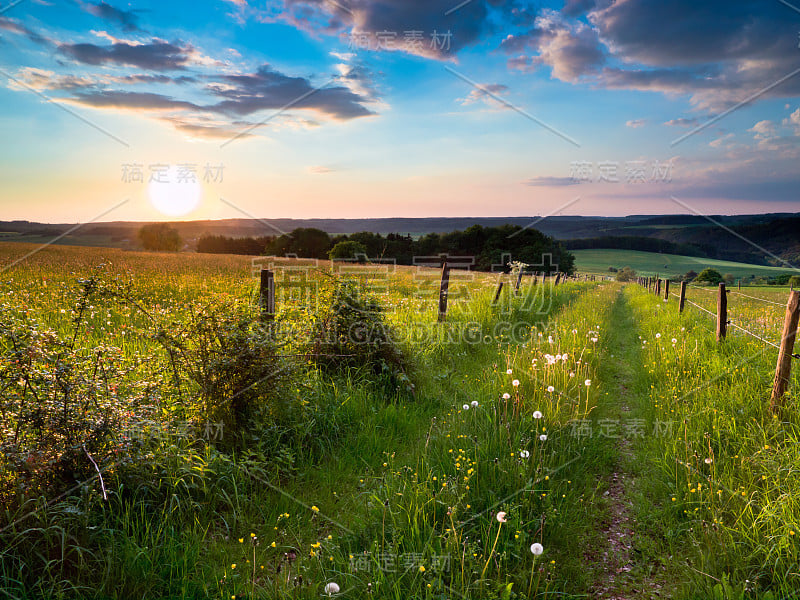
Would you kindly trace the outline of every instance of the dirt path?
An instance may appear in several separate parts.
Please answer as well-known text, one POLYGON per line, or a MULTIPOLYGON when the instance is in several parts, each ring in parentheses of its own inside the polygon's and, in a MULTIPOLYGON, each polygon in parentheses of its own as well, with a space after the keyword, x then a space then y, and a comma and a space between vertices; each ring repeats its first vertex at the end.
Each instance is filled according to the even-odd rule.
POLYGON ((662 585, 650 577, 651 567, 642 564, 637 549, 639 537, 646 534, 637 529, 633 491, 636 481, 632 464, 636 460, 632 429, 635 412, 631 410, 641 399, 634 388, 638 370, 642 369, 636 323, 621 292, 612 310, 613 330, 605 332, 609 336, 607 351, 599 375, 606 391, 598 407, 597 424, 609 423, 607 443, 614 445, 615 458, 611 470, 601 483, 601 496, 606 503, 604 521, 598 525, 601 539, 605 541, 603 547, 586 555, 586 560, 594 565, 597 573, 595 581, 589 590, 590 597, 605 600, 637 600, 669 597, 663 593, 662 585))

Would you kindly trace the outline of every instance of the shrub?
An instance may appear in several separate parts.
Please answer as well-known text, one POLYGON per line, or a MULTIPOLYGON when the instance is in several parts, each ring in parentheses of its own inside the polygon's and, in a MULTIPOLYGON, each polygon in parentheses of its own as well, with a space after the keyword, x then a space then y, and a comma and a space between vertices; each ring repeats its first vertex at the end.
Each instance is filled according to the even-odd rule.
POLYGON ((694 281, 702 283, 707 283, 713 285, 723 282, 723 278, 721 274, 716 270, 711 268, 707 268, 700 272, 700 273, 694 281))
POLYGON ((177 230, 165 223, 143 225, 139 230, 137 236, 142 245, 145 250, 178 252, 182 245, 182 240, 177 230))
POLYGON ((360 254, 362 262, 367 254, 367 248, 359 242, 350 240, 337 242, 334 246, 328 253, 329 259, 358 259, 360 254))
POLYGON ((628 266, 618 270, 615 276, 616 281, 626 282, 633 281, 637 278, 637 274, 635 270, 628 266))
POLYGON ((324 291, 320 308, 315 316, 314 333, 310 350, 311 357, 326 370, 339 371, 347 367, 368 368, 377 374, 384 373, 389 375, 395 384, 404 386, 410 390, 413 388, 406 374, 406 360, 394 342, 393 331, 385 320, 382 308, 373 297, 360 290, 358 284, 352 280, 337 279, 329 290, 324 291))

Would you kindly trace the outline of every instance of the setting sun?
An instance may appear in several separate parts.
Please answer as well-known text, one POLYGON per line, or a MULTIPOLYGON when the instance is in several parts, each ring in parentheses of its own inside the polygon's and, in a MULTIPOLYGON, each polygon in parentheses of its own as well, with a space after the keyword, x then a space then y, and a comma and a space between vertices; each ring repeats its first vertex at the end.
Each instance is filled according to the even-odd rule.
POLYGON ((193 173, 185 173, 180 171, 175 167, 170 167, 162 172, 149 183, 148 190, 149 199, 154 208, 166 216, 177 217, 186 215, 197 209, 202 200, 203 192, 202 186, 197 180, 193 173))

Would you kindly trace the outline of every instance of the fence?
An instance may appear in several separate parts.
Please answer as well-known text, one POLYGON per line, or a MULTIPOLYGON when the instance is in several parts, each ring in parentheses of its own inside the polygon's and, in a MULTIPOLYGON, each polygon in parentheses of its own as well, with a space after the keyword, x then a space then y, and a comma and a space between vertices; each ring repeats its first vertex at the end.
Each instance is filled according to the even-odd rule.
MULTIPOLYGON (((687 282, 681 282, 679 294, 670 293, 670 280, 664 279, 664 300, 668 301, 670 296, 678 297, 678 310, 682 313, 687 303, 716 320, 716 340, 721 343, 726 339, 728 325, 764 343, 779 349, 771 397, 771 406, 773 410, 782 407, 790 376, 792 359, 800 359, 800 354, 794 354, 794 348, 800 317, 800 291, 790 290, 786 307, 786 311, 779 345, 774 343, 731 321, 728 314, 728 294, 733 294, 772 305, 784 306, 777 302, 726 289, 724 282, 719 284, 716 295, 716 313, 686 298, 687 282)), ((638 278, 638 284, 659 296, 661 295, 661 278, 638 278)), ((710 291, 704 288, 696 288, 710 291)))

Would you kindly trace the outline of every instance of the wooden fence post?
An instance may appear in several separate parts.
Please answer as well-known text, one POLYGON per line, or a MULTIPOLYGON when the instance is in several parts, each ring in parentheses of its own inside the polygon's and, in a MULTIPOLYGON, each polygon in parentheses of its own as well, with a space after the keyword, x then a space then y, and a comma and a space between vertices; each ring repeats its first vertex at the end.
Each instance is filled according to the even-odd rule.
POLYGON ((554 285, 558 285, 560 282, 561 278, 561 274, 559 271, 556 275, 554 283, 554 285))
POLYGON ((670 279, 665 279, 664 282, 665 284, 665 288, 664 299, 667 300, 669 299, 670 279))
POLYGON ((793 357, 793 352, 800 316, 800 291, 791 291, 788 300, 784 324, 771 399, 771 406, 773 410, 783 406, 783 397, 788 386, 791 369, 791 361, 793 357))
POLYGON ((684 309, 685 303, 685 298, 687 283, 686 281, 682 281, 681 284, 680 289, 679 308, 679 312, 682 313, 684 309))
POLYGON ((521 282, 524 270, 522 266, 520 266, 520 269, 515 283, 514 294, 518 295, 521 282))
POLYGON ((724 283, 720 283, 718 291, 717 308, 717 321, 716 332, 717 342, 725 340, 727 329, 727 295, 726 288, 724 283))
POLYGON ((502 276, 498 279, 498 285, 497 283, 496 291, 493 302, 493 306, 497 304, 500 298, 504 283, 501 278, 502 276))
POLYGON ((446 319, 449 284, 449 268, 445 260, 444 262, 443 260, 439 300, 438 322, 442 322, 446 319))
POLYGON ((655 289, 654 291, 655 295, 660 296, 661 286, 661 279, 656 279, 655 285, 655 289))
POLYGON ((259 301, 261 308, 261 321, 270 321, 274 320, 275 312, 275 292, 274 273, 266 269, 262 269, 261 274, 259 296, 259 301))

